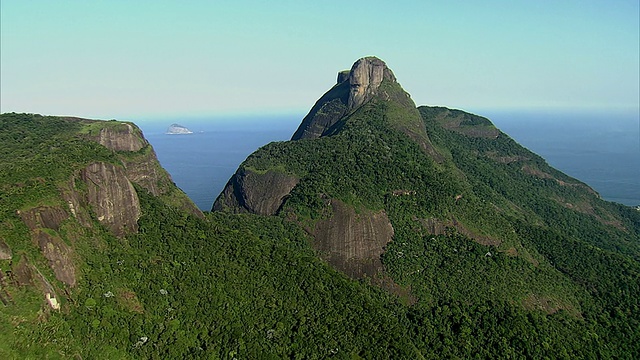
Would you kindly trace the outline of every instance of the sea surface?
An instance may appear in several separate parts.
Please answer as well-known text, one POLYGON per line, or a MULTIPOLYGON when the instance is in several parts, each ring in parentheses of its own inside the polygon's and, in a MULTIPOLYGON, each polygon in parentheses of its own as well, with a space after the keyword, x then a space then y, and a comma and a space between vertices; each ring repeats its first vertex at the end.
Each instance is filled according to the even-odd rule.
POLYGON ((173 180, 194 202, 202 211, 210 211, 215 200, 240 164, 249 155, 260 147, 274 141, 282 141, 290 139, 302 117, 298 115, 274 116, 214 117, 190 119, 146 119, 142 121, 133 120, 143 131, 145 137, 152 145, 161 164, 170 174, 173 180), (195 133, 186 135, 166 135, 167 128, 174 123, 184 126, 195 133))
MULTIPOLYGON (((487 117, 499 128, 522 145, 545 158, 550 165, 586 183, 597 191, 604 199, 632 206, 640 205, 640 119, 637 112, 615 113, 577 113, 497 111, 479 114, 487 117)), ((202 210, 209 211, 216 198, 239 165, 247 156, 260 147, 274 141, 284 141, 289 139, 305 114, 285 115, 230 117, 215 116, 199 118, 134 120, 142 129, 147 139, 153 146, 161 164, 171 175, 174 181, 202 210), (189 128, 195 133, 187 135, 166 135, 166 130, 173 122, 189 128)))

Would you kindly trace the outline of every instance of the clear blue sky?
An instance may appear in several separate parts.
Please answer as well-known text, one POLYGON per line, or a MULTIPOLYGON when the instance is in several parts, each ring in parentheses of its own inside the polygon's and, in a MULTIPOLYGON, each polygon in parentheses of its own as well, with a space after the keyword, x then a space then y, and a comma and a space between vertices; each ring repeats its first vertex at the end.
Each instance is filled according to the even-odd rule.
POLYGON ((135 117, 270 112, 305 112, 334 83, 337 71, 348 68, 361 56, 375 55, 385 60, 417 104, 441 105, 476 111, 487 109, 559 108, 582 109, 639 108, 640 9, 638 0, 434 1, 369 1, 352 0, 330 1, 197 1, 127 0, 89 1, 1 0, 0 111, 128 119, 135 117))

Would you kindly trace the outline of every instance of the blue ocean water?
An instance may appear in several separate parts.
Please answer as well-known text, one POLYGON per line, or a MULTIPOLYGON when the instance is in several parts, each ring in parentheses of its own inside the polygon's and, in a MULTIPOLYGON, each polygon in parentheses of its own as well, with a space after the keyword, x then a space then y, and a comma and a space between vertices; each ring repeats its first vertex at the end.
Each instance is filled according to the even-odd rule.
MULTIPOLYGON (((600 193, 603 198, 631 206, 640 205, 640 120, 637 113, 604 114, 592 114, 528 112, 502 112, 484 113, 495 125, 522 145, 545 158, 550 165, 586 183, 600 193)), ((153 146, 162 165, 171 175, 175 183, 203 210, 210 210, 215 199, 243 160, 256 149, 270 142, 288 140, 301 121, 303 114, 294 115, 235 117, 213 117, 193 119, 150 119, 135 122, 142 128, 146 137, 153 146), (164 132, 174 122, 191 129, 195 133, 188 135, 168 135, 164 132)))
POLYGON ((252 117, 216 117, 192 119, 180 119, 135 121, 142 129, 145 137, 152 145, 162 166, 169 172, 173 180, 194 202, 201 210, 210 211, 213 203, 241 162, 249 155, 260 147, 274 141, 289 140, 296 128, 302 116, 282 115, 284 116, 252 117), (187 135, 166 135, 166 130, 173 123, 177 123, 188 128, 195 133, 187 135))

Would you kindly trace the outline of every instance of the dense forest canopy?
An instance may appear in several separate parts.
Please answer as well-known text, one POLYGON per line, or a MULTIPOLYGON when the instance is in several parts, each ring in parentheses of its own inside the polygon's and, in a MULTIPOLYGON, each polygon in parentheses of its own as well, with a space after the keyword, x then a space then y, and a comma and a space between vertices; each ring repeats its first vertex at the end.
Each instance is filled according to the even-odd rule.
POLYGON ((249 173, 259 190, 259 179, 295 179, 271 215, 254 214, 250 205, 233 200, 233 194, 219 197, 221 211, 200 213, 171 182, 137 127, 130 123, 9 113, 0 115, 0 318, 0 357, 5 358, 378 358, 635 358, 640 351, 640 211, 603 200, 584 183, 563 174, 495 128, 487 118, 441 107, 414 107, 392 76, 385 75, 379 90, 352 111, 342 89, 330 105, 341 113, 321 136, 267 144, 246 159, 229 185, 236 191, 247 191, 249 173), (324 227, 339 223, 337 216, 347 216, 354 229, 369 220, 373 226, 361 242, 377 236, 375 224, 389 222, 393 233, 380 254, 361 261, 378 272, 348 277, 322 247, 324 227), (131 204, 135 227, 122 227, 115 213, 125 210, 108 204, 131 204))

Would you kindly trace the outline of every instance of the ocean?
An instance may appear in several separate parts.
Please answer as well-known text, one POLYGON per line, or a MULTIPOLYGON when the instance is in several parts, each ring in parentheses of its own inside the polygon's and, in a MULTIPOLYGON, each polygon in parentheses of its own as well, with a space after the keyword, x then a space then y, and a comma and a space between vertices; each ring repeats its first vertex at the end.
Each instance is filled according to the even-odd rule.
POLYGON ((147 119, 135 122, 143 131, 145 137, 154 148, 161 164, 170 174, 173 180, 194 202, 202 211, 210 211, 216 198, 222 191, 227 182, 245 158, 260 147, 274 141, 282 141, 290 139, 302 117, 298 115, 283 115, 281 116, 269 116, 221 117, 174 119, 147 119), (181 124, 195 133, 186 135, 167 135, 166 130, 173 123, 181 124))
MULTIPOLYGON (((640 205, 640 119, 638 113, 566 113, 510 111, 488 112, 480 114, 487 117, 500 129, 522 145, 545 158, 550 165, 594 188, 604 199, 632 206, 640 205)), ((142 129, 147 139, 153 146, 162 165, 171 175, 174 181, 202 210, 209 211, 216 198, 242 161, 256 149, 273 141, 289 140, 305 114, 284 115, 229 117, 216 116, 199 118, 134 120, 142 129), (195 134, 185 135, 166 135, 166 130, 174 122, 191 129, 195 134)))

